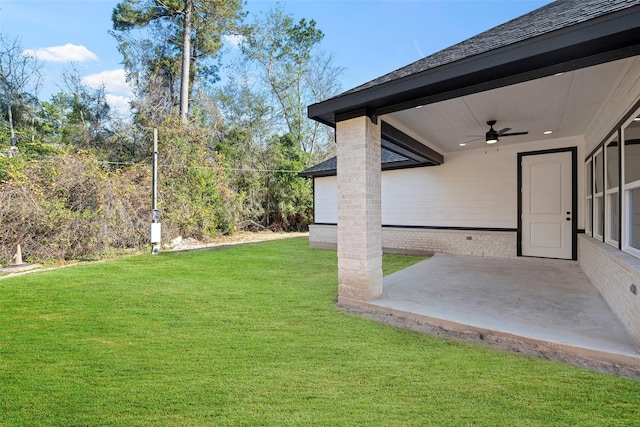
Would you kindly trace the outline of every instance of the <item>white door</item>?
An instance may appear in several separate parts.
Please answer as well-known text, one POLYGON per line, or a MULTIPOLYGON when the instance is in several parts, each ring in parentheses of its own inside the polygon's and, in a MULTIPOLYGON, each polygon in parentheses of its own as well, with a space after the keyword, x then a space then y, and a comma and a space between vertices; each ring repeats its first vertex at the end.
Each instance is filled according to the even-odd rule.
POLYGON ((560 152, 556 153, 522 156, 522 256, 530 256, 552 258, 572 259, 573 230, 572 223, 574 212, 572 212, 572 152, 560 152))

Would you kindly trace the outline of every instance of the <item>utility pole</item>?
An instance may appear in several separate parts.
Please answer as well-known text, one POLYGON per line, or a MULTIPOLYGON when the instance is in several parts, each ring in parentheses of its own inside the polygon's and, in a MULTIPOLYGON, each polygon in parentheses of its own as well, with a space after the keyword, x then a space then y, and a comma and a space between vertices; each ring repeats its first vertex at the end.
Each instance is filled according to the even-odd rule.
POLYGON ((191 52, 191 37, 193 0, 185 0, 184 4, 183 37, 182 63, 181 74, 180 97, 180 119, 183 124, 188 122, 189 99, 190 89, 190 74, 191 52))
POLYGON ((16 146, 16 142, 14 129, 13 125, 12 108, 11 102, 9 102, 8 105, 8 114, 10 130, 10 143, 11 147, 15 147, 16 146))
POLYGON ((152 159, 153 163, 152 170, 152 220, 150 230, 150 241, 152 245, 152 255, 158 255, 160 251, 161 235, 161 224, 159 221, 159 211, 157 208, 157 179, 158 157, 158 137, 157 128, 153 128, 153 150, 152 159))

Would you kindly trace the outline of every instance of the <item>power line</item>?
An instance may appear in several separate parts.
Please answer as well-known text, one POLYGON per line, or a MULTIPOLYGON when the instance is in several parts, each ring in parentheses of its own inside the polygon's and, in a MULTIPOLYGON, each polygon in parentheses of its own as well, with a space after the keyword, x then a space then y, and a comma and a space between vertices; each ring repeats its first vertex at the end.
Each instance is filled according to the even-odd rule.
MULTIPOLYGON (((245 168, 229 168, 209 166, 182 166, 182 167, 165 164, 161 164, 158 166, 168 169, 173 170, 180 169, 193 168, 211 170, 219 170, 239 172, 257 172, 280 173, 293 173, 297 174, 301 171, 284 170, 278 169, 267 169, 245 168)), ((97 162, 102 165, 130 166, 138 164, 133 162, 120 162, 102 161, 97 162)))

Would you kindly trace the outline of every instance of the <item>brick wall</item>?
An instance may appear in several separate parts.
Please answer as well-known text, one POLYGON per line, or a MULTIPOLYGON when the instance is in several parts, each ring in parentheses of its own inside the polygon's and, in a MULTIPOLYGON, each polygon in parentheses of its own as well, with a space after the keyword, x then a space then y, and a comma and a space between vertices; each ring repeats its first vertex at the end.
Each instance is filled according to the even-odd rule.
POLYGON ((640 343, 640 260, 625 253, 609 245, 585 235, 579 235, 579 264, 592 283, 599 291, 605 300, 627 328, 636 341, 640 343), (638 294, 633 294, 629 289, 633 283, 638 289, 638 294))
POLYGON ((337 196, 339 202, 337 206, 338 276, 338 288, 339 300, 369 301, 382 293, 381 199, 381 173, 380 169, 381 159, 380 125, 372 123, 368 117, 358 117, 336 123, 337 159, 337 196))
MULTIPOLYGON (((382 244, 384 252, 411 254, 443 252, 442 253, 503 257, 517 257, 517 239, 516 232, 488 231, 467 231, 396 228, 383 227, 382 232, 382 244)), ((337 235, 336 226, 330 225, 310 225, 310 247, 335 249, 337 245, 337 235)))

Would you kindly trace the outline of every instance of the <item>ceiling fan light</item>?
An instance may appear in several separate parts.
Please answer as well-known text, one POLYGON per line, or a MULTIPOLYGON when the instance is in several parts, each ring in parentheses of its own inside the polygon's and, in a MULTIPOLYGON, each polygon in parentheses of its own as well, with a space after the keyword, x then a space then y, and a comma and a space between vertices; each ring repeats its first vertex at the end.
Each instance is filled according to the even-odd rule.
POLYGON ((491 129, 486 133, 486 143, 489 144, 493 144, 498 142, 498 134, 495 130, 491 129))

